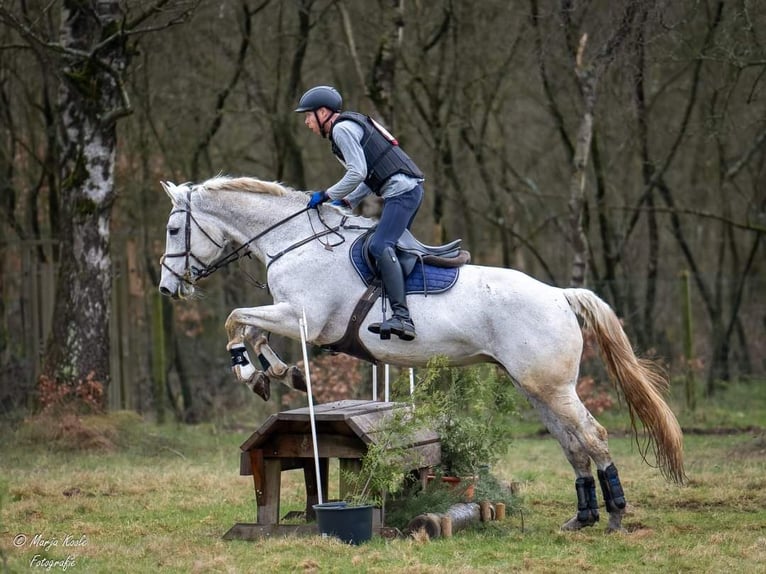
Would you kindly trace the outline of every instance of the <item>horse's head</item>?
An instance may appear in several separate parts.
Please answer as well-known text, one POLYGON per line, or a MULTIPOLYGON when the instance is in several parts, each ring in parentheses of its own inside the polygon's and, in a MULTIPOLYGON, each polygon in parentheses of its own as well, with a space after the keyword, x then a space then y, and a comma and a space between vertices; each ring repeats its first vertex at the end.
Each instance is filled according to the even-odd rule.
POLYGON ((176 185, 170 182, 161 182, 162 187, 171 199, 173 204, 166 227, 166 244, 165 251, 161 259, 161 276, 159 288, 163 295, 179 298, 189 297, 194 291, 195 282, 199 277, 207 275, 210 264, 218 258, 224 250, 225 242, 219 230, 211 224, 204 214, 193 208, 194 188, 191 184, 176 185))

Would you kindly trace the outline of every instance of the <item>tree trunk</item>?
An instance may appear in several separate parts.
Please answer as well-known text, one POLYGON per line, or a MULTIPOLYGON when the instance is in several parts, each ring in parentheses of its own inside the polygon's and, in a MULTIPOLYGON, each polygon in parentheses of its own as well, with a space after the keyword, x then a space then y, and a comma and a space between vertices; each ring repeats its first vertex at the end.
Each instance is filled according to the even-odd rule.
POLYGON ((576 73, 581 88, 584 109, 577 135, 569 192, 570 192, 569 207, 570 238, 573 254, 570 281, 570 287, 584 287, 587 283, 588 261, 588 241, 583 226, 583 214, 585 206, 585 188, 587 169, 593 129, 593 115, 596 99, 596 89, 598 78, 592 69, 586 68, 583 64, 583 54, 587 37, 583 36, 578 53, 576 73))
POLYGON ((384 15, 385 26, 382 30, 377 52, 371 73, 371 79, 369 88, 370 98, 374 103, 384 122, 392 133, 397 133, 396 117, 393 96, 395 89, 395 74, 404 31, 404 13, 403 0, 385 0, 379 4, 384 15))
POLYGON ((115 119, 125 112, 119 78, 126 65, 124 37, 117 33, 120 2, 102 0, 92 9, 89 4, 69 0, 62 3, 60 41, 65 53, 58 101, 62 123, 61 138, 62 223, 61 255, 52 325, 43 367, 43 376, 49 384, 70 385, 72 398, 96 408, 103 408, 110 374, 109 364, 110 348, 109 326, 111 287, 110 228, 111 210, 115 197, 114 182, 114 165, 116 142, 115 119))

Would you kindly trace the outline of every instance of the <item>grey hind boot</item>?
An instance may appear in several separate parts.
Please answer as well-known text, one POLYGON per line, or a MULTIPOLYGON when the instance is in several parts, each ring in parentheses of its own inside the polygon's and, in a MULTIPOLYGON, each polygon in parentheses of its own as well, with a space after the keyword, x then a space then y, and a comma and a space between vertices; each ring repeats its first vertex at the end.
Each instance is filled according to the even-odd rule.
POLYGON ((377 263, 385 291, 392 310, 392 317, 380 323, 373 323, 368 326, 368 330, 373 333, 379 334, 381 339, 386 340, 390 339, 392 333, 405 341, 412 341, 416 336, 415 326, 411 319, 406 302, 404 279, 400 264, 393 248, 387 247, 377 263))

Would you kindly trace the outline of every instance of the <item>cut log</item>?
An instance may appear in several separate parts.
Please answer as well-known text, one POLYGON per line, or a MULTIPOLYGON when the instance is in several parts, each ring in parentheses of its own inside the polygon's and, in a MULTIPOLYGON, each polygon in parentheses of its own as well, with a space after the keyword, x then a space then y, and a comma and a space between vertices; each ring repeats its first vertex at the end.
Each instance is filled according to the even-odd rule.
POLYGON ((442 531, 441 522, 443 517, 449 517, 451 520, 451 532, 457 532, 464 529, 473 524, 481 521, 481 514, 480 505, 476 503, 458 503, 449 507, 445 513, 425 513, 417 516, 410 521, 407 526, 407 532, 411 534, 420 530, 424 530, 431 539, 442 537, 442 531))

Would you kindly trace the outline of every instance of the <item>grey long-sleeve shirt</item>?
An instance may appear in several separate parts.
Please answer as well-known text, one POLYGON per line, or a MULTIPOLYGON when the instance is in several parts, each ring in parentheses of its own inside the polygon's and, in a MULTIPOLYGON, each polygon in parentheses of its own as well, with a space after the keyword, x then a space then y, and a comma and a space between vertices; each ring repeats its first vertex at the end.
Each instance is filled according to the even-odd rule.
MULTIPOLYGON (((341 161, 347 171, 340 180, 326 190, 331 200, 345 199, 355 208, 367 194, 373 193, 364 182, 367 176, 367 165, 361 143, 364 132, 361 126, 352 121, 340 121, 333 128, 333 140, 343 155, 345 162, 341 161)), ((410 190, 423 180, 403 174, 395 174, 385 182, 381 190, 381 195, 384 199, 404 193, 410 190)))

